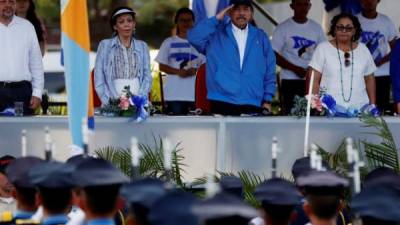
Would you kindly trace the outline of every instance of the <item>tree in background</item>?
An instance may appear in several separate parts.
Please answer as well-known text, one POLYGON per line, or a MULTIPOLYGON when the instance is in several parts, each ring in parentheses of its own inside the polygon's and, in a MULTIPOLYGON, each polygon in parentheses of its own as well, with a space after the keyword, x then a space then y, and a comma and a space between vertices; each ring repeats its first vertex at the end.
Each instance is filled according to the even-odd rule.
MULTIPOLYGON (((173 19, 175 13, 177 9, 188 6, 190 0, 88 0, 89 15, 91 39, 91 46, 93 50, 96 50, 99 41, 103 39, 111 36, 111 30, 109 24, 109 14, 113 8, 123 5, 128 5, 134 8, 137 13, 137 27, 136 34, 138 38, 147 42, 151 48, 158 48, 163 40, 170 35, 174 26, 173 19)), ((38 14, 45 24, 48 32, 48 43, 52 45, 60 45, 60 0, 35 0, 38 14)), ((283 1, 288 0, 257 0, 261 3, 283 1)))

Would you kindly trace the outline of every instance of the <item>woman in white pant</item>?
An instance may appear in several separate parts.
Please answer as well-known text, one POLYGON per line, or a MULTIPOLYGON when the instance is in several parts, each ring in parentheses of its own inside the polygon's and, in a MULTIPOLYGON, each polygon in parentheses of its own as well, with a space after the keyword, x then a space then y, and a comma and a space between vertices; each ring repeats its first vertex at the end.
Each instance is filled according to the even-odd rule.
POLYGON ((322 90, 333 97, 338 105, 348 108, 360 109, 366 104, 375 104, 376 99, 375 94, 375 80, 373 74, 376 69, 376 67, 370 52, 364 44, 358 42, 361 32, 361 27, 357 18, 351 14, 341 13, 332 19, 329 33, 334 39, 319 44, 315 52, 309 65, 314 72, 315 76, 314 79, 313 94, 318 94, 322 90))

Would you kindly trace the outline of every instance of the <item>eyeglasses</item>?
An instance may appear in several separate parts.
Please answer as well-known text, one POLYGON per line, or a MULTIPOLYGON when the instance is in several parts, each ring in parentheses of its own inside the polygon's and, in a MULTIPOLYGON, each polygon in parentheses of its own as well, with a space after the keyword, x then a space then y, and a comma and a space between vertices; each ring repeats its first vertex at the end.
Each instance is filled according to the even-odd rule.
POLYGON ((345 32, 349 32, 353 31, 354 27, 350 26, 346 26, 338 25, 340 26, 336 26, 336 30, 338 31, 345 32))
POLYGON ((344 55, 345 60, 344 63, 345 63, 345 67, 349 67, 351 64, 350 57, 350 53, 349 52, 345 52, 344 55))

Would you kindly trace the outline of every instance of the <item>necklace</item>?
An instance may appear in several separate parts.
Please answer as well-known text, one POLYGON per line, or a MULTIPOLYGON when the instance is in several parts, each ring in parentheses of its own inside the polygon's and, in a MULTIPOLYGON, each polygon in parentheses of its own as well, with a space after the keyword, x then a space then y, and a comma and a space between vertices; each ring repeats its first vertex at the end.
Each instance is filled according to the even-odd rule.
POLYGON ((342 62, 339 50, 339 46, 337 40, 336 41, 336 47, 339 61, 340 65, 340 73, 341 85, 341 89, 342 97, 344 102, 350 102, 352 96, 353 84, 353 72, 354 58, 352 42, 350 45, 351 49, 351 78, 350 89, 350 93, 348 98, 346 98, 344 94, 343 77, 343 73, 342 62))

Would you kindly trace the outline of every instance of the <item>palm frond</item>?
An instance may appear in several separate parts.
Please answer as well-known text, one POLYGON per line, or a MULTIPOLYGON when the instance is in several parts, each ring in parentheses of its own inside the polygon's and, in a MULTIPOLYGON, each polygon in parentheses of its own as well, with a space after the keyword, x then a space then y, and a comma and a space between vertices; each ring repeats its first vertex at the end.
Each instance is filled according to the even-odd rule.
POLYGON ((364 132, 367 134, 378 136, 382 141, 378 144, 372 143, 365 140, 361 142, 363 145, 367 161, 370 167, 373 168, 380 166, 385 166, 393 169, 399 173, 400 172, 399 157, 397 147, 391 131, 385 120, 381 117, 377 118, 370 116, 363 116, 359 119, 364 123, 364 127, 373 128, 377 131, 373 132, 364 132))
POLYGON ((253 206, 257 208, 261 205, 257 200, 254 195, 255 188, 265 180, 267 179, 264 175, 263 177, 252 172, 243 170, 238 172, 238 175, 241 180, 243 184, 245 201, 253 206))
POLYGON ((249 171, 243 170, 238 172, 238 175, 242 182, 245 190, 248 190, 253 192, 256 186, 260 184, 264 179, 265 181, 265 176, 263 179, 261 176, 249 171))
POLYGON ((343 139, 341 143, 334 153, 329 152, 324 149, 320 146, 317 145, 318 149, 317 152, 321 155, 323 160, 328 163, 329 167, 334 171, 341 175, 346 176, 347 175, 348 167, 346 149, 345 139, 344 141, 343 139))
MULTIPOLYGON (((158 177, 156 178, 165 179, 167 171, 165 170, 164 163, 164 149, 163 145, 162 138, 153 136, 153 148, 149 145, 141 143, 140 142, 138 146, 143 156, 140 162, 139 169, 140 176, 158 177)), ((95 149, 95 153, 98 157, 109 161, 122 171, 128 176, 131 176, 132 172, 131 161, 131 154, 129 148, 112 147, 110 146, 96 150, 95 149)), ((179 142, 172 151, 172 179, 178 186, 183 187, 183 173, 185 172, 183 168, 187 165, 183 163, 185 158, 182 154, 183 149, 179 147, 181 146, 179 142)))
POLYGON ((108 146, 106 147, 95 150, 95 155, 100 158, 101 158, 110 162, 118 168, 128 176, 132 175, 131 174, 131 158, 129 150, 119 147, 108 146))

